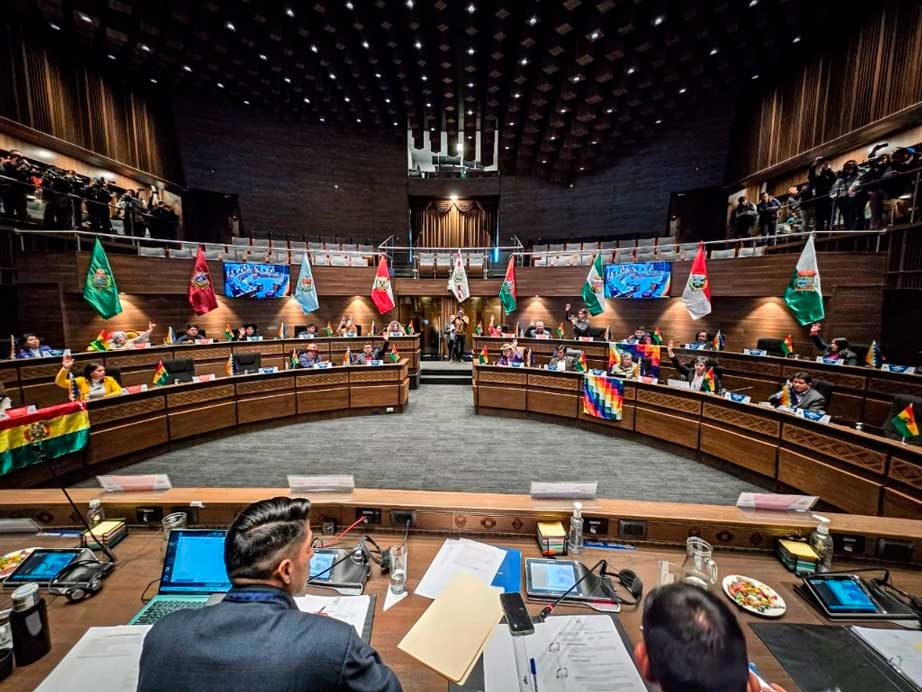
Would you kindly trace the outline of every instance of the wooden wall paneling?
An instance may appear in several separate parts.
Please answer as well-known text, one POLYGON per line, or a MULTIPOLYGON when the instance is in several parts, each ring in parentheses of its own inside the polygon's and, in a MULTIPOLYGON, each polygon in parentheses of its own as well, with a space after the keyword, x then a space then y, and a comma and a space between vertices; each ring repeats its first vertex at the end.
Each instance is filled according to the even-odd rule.
POLYGON ((635 405, 626 403, 627 399, 622 405, 622 419, 614 421, 609 421, 597 418, 588 414, 584 411, 581 403, 578 404, 579 410, 579 419, 588 423, 608 428, 612 428, 626 430, 633 430, 635 427, 635 405))
POLYGON ((232 400, 222 402, 210 403, 204 406, 188 408, 169 413, 169 435, 171 440, 181 439, 235 426, 237 422, 237 404, 232 400))
POLYGON ((776 478, 777 450, 777 444, 761 441, 744 434, 734 432, 702 422, 700 429, 700 450, 721 459, 726 460, 770 478, 776 478))
POLYGON ((858 514, 877 515, 882 485, 857 475, 787 449, 780 448, 778 460, 778 480, 792 487, 807 493, 818 495, 831 504, 846 511, 858 514))
POLYGON ((876 476, 882 476, 886 471, 887 454, 884 450, 875 448, 883 439, 855 431, 848 431, 856 436, 854 440, 844 439, 842 428, 834 431, 821 432, 822 426, 808 425, 806 421, 784 421, 781 436, 783 443, 800 447, 816 455, 823 456, 832 460, 850 465, 876 476))
MULTIPOLYGON (((24 302, 20 300, 17 304, 18 312, 18 324, 23 326, 23 332, 33 332, 42 338, 43 342, 57 349, 59 344, 66 344, 67 332, 66 318, 63 308, 61 285, 57 283, 18 283, 16 292, 21 296, 28 295, 28 301, 24 302)), ((39 275, 34 278, 46 278, 39 275)))
POLYGON ((88 463, 92 464, 112 459, 164 443, 168 440, 167 416, 162 414, 153 416, 122 425, 96 430, 91 430, 88 457, 88 463))
POLYGON ((649 409, 639 405, 635 409, 634 427, 636 431, 652 437, 693 449, 697 449, 699 445, 699 428, 698 421, 687 417, 674 415, 658 410, 649 409))
POLYGON ((896 517, 917 520, 922 514, 922 500, 910 496, 892 488, 884 488, 883 493, 882 508, 881 515, 885 517, 896 517))

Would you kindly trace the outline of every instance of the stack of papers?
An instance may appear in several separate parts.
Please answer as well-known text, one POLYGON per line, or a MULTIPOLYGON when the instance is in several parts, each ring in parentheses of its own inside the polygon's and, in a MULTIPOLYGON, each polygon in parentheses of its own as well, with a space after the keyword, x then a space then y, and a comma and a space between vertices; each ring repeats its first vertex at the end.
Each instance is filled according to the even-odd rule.
POLYGON ((478 661, 485 645, 503 614, 499 596, 502 589, 486 585, 476 575, 461 571, 450 581, 399 644, 398 648, 449 680, 462 686, 478 661))
POLYGON ((535 634, 514 638, 505 624, 495 627, 493 635, 484 650, 484 692, 507 692, 514 690, 533 692, 646 692, 646 687, 633 661, 630 653, 619 635, 611 618, 605 615, 550 617, 543 623, 535 623, 535 634), (535 661, 536 676, 532 677, 530 665, 531 658, 535 661))
POLYGON ((463 572, 475 577, 487 587, 492 583, 500 566, 506 557, 506 551, 493 546, 462 538, 446 540, 416 588, 415 593, 428 598, 437 598, 454 577, 463 572))
POLYGON ((566 555, 566 546, 567 534, 561 522, 537 522, 537 540, 543 556, 566 555))
POLYGON ((101 548, 100 544, 92 537, 94 536, 107 547, 113 547, 123 539, 127 534, 126 524, 124 519, 117 519, 113 520, 106 520, 101 522, 92 528, 92 532, 85 530, 83 533, 84 544, 90 549, 97 550, 101 548))
POLYGON ((363 637, 365 625, 371 599, 370 595, 332 597, 309 595, 294 597, 296 605, 303 612, 321 614, 341 621, 354 627, 359 637, 363 637))
POLYGON ((35 692, 58 692, 62 690, 91 690, 95 692, 134 692, 137 688, 140 658, 144 639, 152 626, 91 627, 37 688, 35 692))

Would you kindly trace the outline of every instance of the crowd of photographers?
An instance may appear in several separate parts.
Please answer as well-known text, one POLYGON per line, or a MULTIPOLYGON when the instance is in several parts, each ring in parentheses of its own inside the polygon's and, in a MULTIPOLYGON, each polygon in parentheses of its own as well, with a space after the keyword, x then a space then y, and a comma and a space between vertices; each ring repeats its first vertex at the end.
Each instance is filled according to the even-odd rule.
POLYGON ((83 229, 103 233, 115 233, 138 237, 151 237, 161 239, 176 239, 178 216, 171 206, 150 196, 146 202, 140 195, 142 190, 120 189, 104 178, 89 178, 79 175, 74 170, 63 170, 54 166, 43 166, 25 158, 20 151, 13 149, 0 155, 0 200, 2 204, 2 216, 17 224, 40 225, 53 229, 83 229), (29 200, 41 201, 41 218, 29 214, 29 200), (122 222, 113 226, 113 219, 122 222))
POLYGON ((730 215, 730 237, 745 238, 757 235, 767 238, 778 234, 838 228, 850 230, 876 230, 893 223, 907 222, 911 219, 913 203, 918 204, 915 190, 917 174, 922 168, 922 147, 892 147, 880 143, 872 148, 866 161, 860 164, 854 160, 846 161, 841 170, 835 171, 827 160, 817 156, 809 170, 807 182, 789 187, 783 201, 764 191, 757 203, 740 196, 730 215))

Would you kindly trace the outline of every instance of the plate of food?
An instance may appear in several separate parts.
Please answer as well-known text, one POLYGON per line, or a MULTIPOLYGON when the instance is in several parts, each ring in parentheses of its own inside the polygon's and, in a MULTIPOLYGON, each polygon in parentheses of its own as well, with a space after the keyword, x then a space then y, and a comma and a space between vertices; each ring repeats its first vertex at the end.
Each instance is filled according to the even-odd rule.
POLYGON ((756 615, 771 618, 781 617, 786 611, 786 605, 783 599, 774 589, 755 579, 741 575, 729 575, 723 578, 722 584, 725 594, 741 608, 756 615))
POLYGON ((27 548, 10 552, 0 557, 0 580, 6 579, 9 575, 13 573, 20 564, 24 560, 37 548, 35 547, 27 548))

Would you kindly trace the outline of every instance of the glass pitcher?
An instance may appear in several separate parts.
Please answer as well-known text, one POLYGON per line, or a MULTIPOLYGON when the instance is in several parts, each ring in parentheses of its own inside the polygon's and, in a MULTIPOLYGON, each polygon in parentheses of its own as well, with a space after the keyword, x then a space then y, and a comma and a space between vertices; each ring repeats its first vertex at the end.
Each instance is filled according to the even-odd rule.
POLYGON ((689 537, 686 542, 687 548, 687 554, 681 570, 681 577, 685 582, 707 590, 711 589, 717 582, 718 573, 717 566, 712 558, 713 550, 712 546, 700 537, 689 537))

